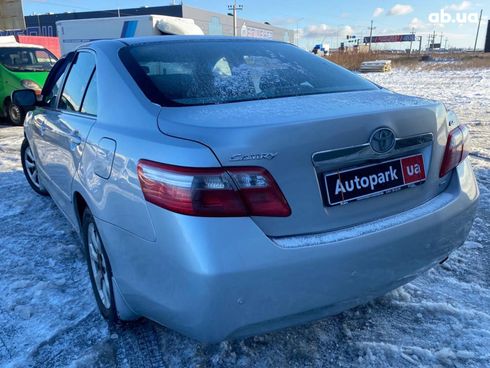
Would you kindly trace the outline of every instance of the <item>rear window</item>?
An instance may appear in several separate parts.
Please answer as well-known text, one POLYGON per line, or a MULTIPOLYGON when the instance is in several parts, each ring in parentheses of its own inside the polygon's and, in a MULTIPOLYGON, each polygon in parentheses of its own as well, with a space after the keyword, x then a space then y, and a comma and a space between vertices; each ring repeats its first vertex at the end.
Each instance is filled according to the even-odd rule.
POLYGON ((220 40, 194 41, 184 41, 149 43, 125 47, 120 52, 121 58, 126 67, 141 89, 150 100, 161 105, 193 105, 212 104, 306 95, 377 89, 374 84, 324 59, 304 51, 292 45, 278 42, 239 40, 220 40))

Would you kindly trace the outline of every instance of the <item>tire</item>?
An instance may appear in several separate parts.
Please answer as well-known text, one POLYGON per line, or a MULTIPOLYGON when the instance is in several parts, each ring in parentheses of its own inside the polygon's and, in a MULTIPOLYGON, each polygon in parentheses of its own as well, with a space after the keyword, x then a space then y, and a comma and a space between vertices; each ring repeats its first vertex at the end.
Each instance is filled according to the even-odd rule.
POLYGON ((22 108, 16 105, 9 101, 6 105, 6 110, 7 120, 13 125, 18 126, 23 125, 26 113, 25 112, 22 108))
POLYGON ((82 234, 84 250, 93 291, 100 313, 108 322, 115 323, 119 321, 116 308, 112 280, 112 271, 109 260, 100 236, 93 216, 87 207, 83 213, 82 224, 82 234))
POLYGON ((49 194, 40 181, 37 166, 34 155, 26 138, 21 145, 21 160, 24 174, 28 183, 34 191, 43 196, 48 196, 49 194))

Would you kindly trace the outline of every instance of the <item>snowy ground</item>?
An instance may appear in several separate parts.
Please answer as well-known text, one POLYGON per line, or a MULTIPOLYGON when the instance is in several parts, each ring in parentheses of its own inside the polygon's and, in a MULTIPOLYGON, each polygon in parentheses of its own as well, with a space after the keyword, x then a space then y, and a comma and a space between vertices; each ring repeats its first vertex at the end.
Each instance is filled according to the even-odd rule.
POLYGON ((35 366, 42 367, 103 367, 190 366, 199 367, 254 366, 263 367, 346 366, 363 367, 400 366, 490 367, 490 69, 449 71, 400 70, 386 74, 369 74, 369 78, 395 91, 442 100, 459 114, 463 122, 469 124, 473 138, 474 152, 471 158, 478 177, 482 196, 477 218, 468 240, 445 264, 430 271, 413 282, 371 303, 318 322, 257 337, 213 345, 201 344, 148 321, 142 321, 110 329, 98 314, 89 284, 86 268, 75 234, 50 199, 36 196, 24 180, 19 160, 19 150, 22 138, 22 128, 0 126, 0 296, 0 366, 15 367, 35 366))

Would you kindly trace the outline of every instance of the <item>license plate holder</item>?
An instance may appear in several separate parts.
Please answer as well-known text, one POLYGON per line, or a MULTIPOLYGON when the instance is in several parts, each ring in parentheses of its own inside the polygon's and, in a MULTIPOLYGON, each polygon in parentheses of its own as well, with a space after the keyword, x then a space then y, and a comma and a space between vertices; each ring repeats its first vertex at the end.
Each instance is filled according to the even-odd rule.
POLYGON ((350 202, 384 194, 408 188, 410 186, 421 184, 426 180, 426 176, 424 164, 424 159, 422 154, 417 154, 411 156, 403 157, 379 163, 328 173, 324 175, 327 196, 328 206, 333 206, 345 204, 350 202))

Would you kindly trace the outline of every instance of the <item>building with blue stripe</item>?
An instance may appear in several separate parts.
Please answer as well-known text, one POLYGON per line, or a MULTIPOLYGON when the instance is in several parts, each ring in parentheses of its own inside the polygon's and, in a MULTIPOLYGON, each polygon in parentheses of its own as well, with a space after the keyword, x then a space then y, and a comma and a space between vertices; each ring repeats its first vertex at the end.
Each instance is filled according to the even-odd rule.
MULTIPOLYGON (((103 11, 71 12, 64 13, 33 15, 25 16, 26 29, 2 31, 0 35, 19 34, 49 36, 56 36, 56 21, 69 20, 92 19, 121 16, 156 15, 162 15, 187 18, 193 19, 196 24, 202 29, 205 34, 218 35, 233 35, 233 18, 226 14, 217 13, 184 5, 170 5, 168 6, 145 7, 122 9, 111 9, 103 11)), ((294 43, 294 32, 295 31, 267 24, 241 18, 238 18, 238 35, 245 36, 272 39, 294 43)), ((121 37, 129 37, 133 36, 137 25, 127 21, 122 32, 121 37)))

